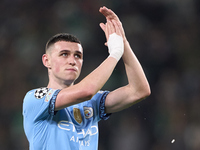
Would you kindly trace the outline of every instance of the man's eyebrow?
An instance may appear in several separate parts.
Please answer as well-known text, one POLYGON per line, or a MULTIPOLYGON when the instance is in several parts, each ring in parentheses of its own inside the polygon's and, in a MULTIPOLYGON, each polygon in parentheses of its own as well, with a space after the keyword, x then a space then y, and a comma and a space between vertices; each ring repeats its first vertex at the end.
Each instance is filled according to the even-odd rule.
POLYGON ((84 54, 80 51, 75 51, 75 53, 82 54, 84 54))
POLYGON ((68 52, 70 52, 70 50, 63 50, 59 51, 59 53, 68 52))
MULTIPOLYGON (((67 53, 72 52, 69 50, 64 50, 66 49, 62 50, 58 53, 68 52, 67 53)), ((84 54, 80 51, 76 50, 75 53, 82 54, 84 54)))

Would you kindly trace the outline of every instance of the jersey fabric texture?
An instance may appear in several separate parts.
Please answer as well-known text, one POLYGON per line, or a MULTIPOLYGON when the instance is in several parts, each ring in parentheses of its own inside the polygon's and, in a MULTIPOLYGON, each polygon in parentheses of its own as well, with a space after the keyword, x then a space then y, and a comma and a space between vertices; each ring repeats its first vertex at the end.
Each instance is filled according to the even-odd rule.
POLYGON ((32 150, 94 150, 98 150, 98 122, 101 120, 105 120, 109 118, 110 114, 105 114, 105 99, 109 91, 101 91, 94 95, 92 99, 75 105, 70 106, 55 112, 54 110, 56 98, 60 90, 51 89, 45 88, 40 88, 29 91, 26 95, 23 102, 23 120, 24 130, 26 135, 29 142, 29 149, 32 150))

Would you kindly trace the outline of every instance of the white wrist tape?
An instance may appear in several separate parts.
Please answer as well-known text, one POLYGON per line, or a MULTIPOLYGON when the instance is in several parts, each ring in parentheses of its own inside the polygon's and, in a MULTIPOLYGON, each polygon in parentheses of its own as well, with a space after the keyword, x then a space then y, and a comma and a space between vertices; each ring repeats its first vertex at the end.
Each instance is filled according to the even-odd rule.
POLYGON ((108 45, 109 55, 110 53, 109 57, 112 57, 115 58, 118 62, 122 56, 124 52, 124 47, 123 38, 115 33, 114 33, 110 35, 107 43, 108 45))

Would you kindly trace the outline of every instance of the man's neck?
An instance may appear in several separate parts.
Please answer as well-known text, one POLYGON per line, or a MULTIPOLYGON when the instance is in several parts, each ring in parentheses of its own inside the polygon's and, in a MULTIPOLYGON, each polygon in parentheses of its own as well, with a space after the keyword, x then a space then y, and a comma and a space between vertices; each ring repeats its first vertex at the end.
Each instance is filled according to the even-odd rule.
POLYGON ((48 88, 57 89, 63 89, 71 86, 75 83, 72 82, 71 84, 65 81, 55 82, 56 81, 52 82, 54 81, 49 81, 48 85, 47 86, 48 88))

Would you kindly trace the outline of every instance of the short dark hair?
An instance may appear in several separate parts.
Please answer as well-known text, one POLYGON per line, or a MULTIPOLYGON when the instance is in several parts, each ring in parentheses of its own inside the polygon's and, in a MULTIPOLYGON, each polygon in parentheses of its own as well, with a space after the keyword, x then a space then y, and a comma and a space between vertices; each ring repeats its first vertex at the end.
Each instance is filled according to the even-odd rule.
POLYGON ((47 49, 52 45, 59 41, 73 42, 81 44, 80 40, 78 38, 71 34, 67 33, 61 33, 57 34, 53 36, 47 41, 45 49, 45 52, 47 52, 47 49))

